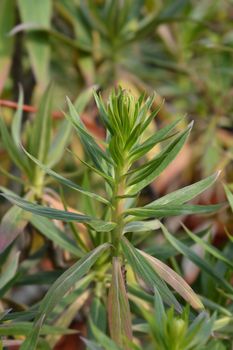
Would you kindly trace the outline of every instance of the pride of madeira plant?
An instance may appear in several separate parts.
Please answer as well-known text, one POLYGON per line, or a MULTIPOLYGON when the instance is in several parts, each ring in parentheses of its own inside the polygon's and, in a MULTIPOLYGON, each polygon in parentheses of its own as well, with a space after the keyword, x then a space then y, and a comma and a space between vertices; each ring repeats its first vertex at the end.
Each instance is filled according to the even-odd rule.
POLYGON ((84 276, 89 273, 91 277, 86 284, 94 283, 94 288, 100 301, 94 304, 101 305, 101 310, 107 310, 110 336, 120 349, 130 349, 129 343, 132 339, 131 315, 127 292, 127 280, 124 269, 132 269, 139 280, 153 292, 155 287, 166 304, 174 307, 178 312, 182 312, 182 306, 166 284, 168 284, 195 309, 202 309, 203 305, 198 297, 184 280, 168 266, 161 261, 136 248, 134 233, 150 231, 160 228, 166 237, 168 232, 160 220, 166 217, 186 214, 205 213, 210 213, 218 209, 219 205, 204 206, 186 203, 212 185, 216 179, 217 173, 194 184, 178 190, 141 207, 137 205, 140 192, 160 175, 163 171, 173 160, 179 152, 189 136, 192 127, 191 123, 183 132, 177 132, 177 125, 180 119, 161 129, 153 135, 145 139, 144 133, 149 125, 157 115, 161 106, 157 106, 153 111, 155 96, 147 98, 142 94, 137 100, 131 93, 120 88, 110 94, 109 101, 105 105, 100 95, 94 92, 96 102, 101 120, 106 130, 106 138, 105 142, 95 139, 88 131, 82 122, 76 110, 68 98, 69 111, 66 116, 73 125, 80 139, 88 158, 89 162, 82 160, 83 164, 92 172, 101 177, 105 183, 105 195, 93 193, 60 175, 36 158, 26 150, 24 151, 30 159, 46 173, 63 185, 67 186, 94 201, 100 202, 101 211, 96 209, 96 213, 89 214, 47 207, 27 200, 7 191, 3 195, 14 204, 35 215, 70 223, 79 222, 85 230, 77 241, 82 252, 81 258, 63 273, 50 288, 39 306, 34 322, 34 326, 21 346, 21 350, 31 350, 35 349, 42 333, 44 323, 50 316, 61 299, 76 286, 78 281, 82 281, 84 276), (156 144, 164 142, 159 151, 149 162, 145 156, 156 144))

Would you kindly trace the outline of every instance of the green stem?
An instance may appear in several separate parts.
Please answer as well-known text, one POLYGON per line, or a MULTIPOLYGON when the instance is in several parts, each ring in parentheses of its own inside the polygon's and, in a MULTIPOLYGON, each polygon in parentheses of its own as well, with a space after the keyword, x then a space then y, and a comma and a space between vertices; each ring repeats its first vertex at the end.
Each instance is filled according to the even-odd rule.
POLYGON ((115 170, 115 183, 113 191, 112 202, 112 221, 116 223, 116 227, 112 230, 112 233, 111 238, 114 249, 113 250, 113 256, 119 256, 120 252, 120 241, 123 231, 124 224, 124 220, 122 214, 123 210, 124 198, 119 198, 119 196, 121 196, 125 194, 125 177, 123 176, 125 167, 121 168, 120 167, 115 170))

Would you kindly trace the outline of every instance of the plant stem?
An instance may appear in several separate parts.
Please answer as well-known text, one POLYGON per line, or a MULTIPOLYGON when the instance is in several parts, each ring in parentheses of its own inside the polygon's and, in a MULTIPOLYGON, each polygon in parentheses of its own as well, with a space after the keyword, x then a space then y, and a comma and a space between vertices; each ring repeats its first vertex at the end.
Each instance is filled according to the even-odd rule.
POLYGON ((115 183, 113 191, 112 200, 112 221, 116 223, 116 227, 112 230, 112 234, 111 238, 114 249, 113 252, 113 256, 119 256, 120 240, 123 232, 124 222, 123 216, 122 216, 124 204, 124 199, 118 197, 125 194, 125 179, 124 175, 126 166, 122 167, 119 167, 115 169, 115 183))

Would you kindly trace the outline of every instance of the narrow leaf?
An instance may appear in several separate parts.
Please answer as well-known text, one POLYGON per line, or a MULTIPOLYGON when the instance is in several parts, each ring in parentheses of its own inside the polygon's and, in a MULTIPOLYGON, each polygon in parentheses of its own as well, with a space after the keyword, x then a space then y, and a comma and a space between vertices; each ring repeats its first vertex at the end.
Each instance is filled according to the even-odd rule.
POLYGON ((3 266, 1 266, 0 285, 0 289, 2 289, 15 275, 17 271, 18 267, 20 252, 11 252, 7 259, 7 260, 3 266))
POLYGON ((19 95, 17 111, 16 111, 12 121, 11 128, 11 133, 15 144, 20 151, 21 153, 21 131, 22 121, 23 111, 22 109, 24 97, 23 94, 23 90, 21 85, 19 85, 19 95))
POLYGON ((203 239, 197 236, 199 235, 193 234, 183 223, 182 225, 185 230, 185 231, 192 240, 201 246, 209 253, 217 259, 223 261, 232 269, 233 269, 233 263, 216 248, 203 239))
POLYGON ((15 0, 0 0, 0 24, 1 22, 0 29, 0 96, 5 85, 6 80, 8 77, 9 72, 10 74, 11 63, 13 59, 14 38, 9 38, 8 34, 14 25, 16 15, 15 6, 15 0))
POLYGON ((20 169, 30 177, 31 173, 31 170, 28 161, 20 151, 15 144, 8 131, 5 123, 2 117, 0 119, 0 130, 2 138, 2 141, 6 150, 7 150, 9 156, 12 160, 17 166, 20 169))
POLYGON ((232 211, 233 211, 233 195, 229 188, 225 185, 224 184, 224 189, 228 200, 232 211))
POLYGON ((17 237, 24 229, 26 226, 28 222, 28 218, 31 216, 26 213, 20 208, 16 206, 12 206, 6 213, 3 217, 0 226, 0 253, 4 251, 17 237))
POLYGON ((34 227, 38 230, 46 237, 52 241, 63 249, 71 253, 75 256, 77 257, 81 257, 83 256, 83 252, 77 247, 76 248, 75 242, 68 238, 66 234, 62 231, 50 220, 44 217, 38 216, 34 214, 30 217, 30 221, 34 227))
POLYGON ((222 204, 210 205, 190 205, 186 204, 180 205, 172 205, 168 204, 166 205, 160 205, 151 207, 133 208, 127 209, 124 213, 129 215, 133 215, 137 217, 144 218, 149 218, 153 217, 158 218, 169 216, 189 215, 194 214, 206 214, 215 212, 222 208, 222 204))
POLYGON ((128 183, 130 187, 126 194, 136 194, 145 187, 158 177, 165 168, 172 162, 179 152, 183 146, 188 137, 191 130, 192 125, 190 125, 185 132, 182 133, 172 142, 157 156, 149 162, 142 166, 136 169, 133 174, 130 178, 128 183))
POLYGON ((179 119, 159 130, 153 135, 140 145, 136 146, 130 153, 130 157, 132 161, 134 161, 143 156, 148 152, 157 144, 165 139, 168 134, 172 131, 181 120, 182 119, 179 119))
POLYGON ((183 278, 180 276, 168 266, 159 260, 142 251, 137 250, 151 263, 151 264, 160 277, 164 280, 176 290, 178 294, 180 294, 184 300, 185 299, 194 309, 201 309, 203 308, 203 304, 201 302, 199 298, 196 294, 183 278))
POLYGON ((72 126, 67 120, 63 120, 60 125, 56 134, 51 144, 49 149, 46 163, 48 167, 52 167, 59 162, 63 155, 65 149, 69 141, 71 136, 72 126))
POLYGON ((158 274, 152 267, 150 263, 138 252, 136 248, 135 249, 124 236, 121 241, 123 251, 129 263, 136 274, 140 276, 148 286, 150 286, 152 290, 154 290, 154 286, 158 289, 164 301, 169 305, 173 305, 180 313, 182 310, 180 305, 163 280, 162 280, 158 274))
POLYGON ((213 185, 213 184, 219 176, 220 172, 218 172, 202 180, 178 190, 168 194, 156 200, 145 206, 147 208, 154 207, 162 205, 170 204, 174 204, 179 205, 191 200, 192 199, 204 191, 208 188, 213 185))
MULTIPOLYGON (((44 33, 32 33, 26 33, 26 45, 31 63, 33 71, 35 75, 37 82, 39 82, 41 88, 44 88, 47 84, 49 80, 49 74, 50 52, 50 44, 48 40, 48 36, 44 33)), ((20 13, 22 21, 22 25, 30 24, 38 27, 40 26, 49 30, 52 13, 52 0, 42 0, 34 2, 30 0, 19 0, 18 3, 20 13)))
POLYGON ((82 122, 80 117, 70 100, 67 98, 68 105, 69 109, 69 114, 65 115, 69 119, 76 129, 78 133, 82 143, 88 155, 92 160, 95 166, 99 169, 103 171, 103 161, 111 162, 111 160, 107 155, 98 145, 95 140, 88 131, 85 126, 82 122))
POLYGON ((108 297, 108 305, 109 325, 111 337, 118 345, 124 349, 129 350, 131 349, 126 345, 126 339, 132 339, 131 318, 129 305, 128 298, 125 287, 125 282, 122 273, 120 261, 118 257, 113 257, 112 264, 113 271, 112 272, 112 279, 108 297))
POLYGON ((142 232, 155 230, 160 228, 160 224, 159 220, 152 220, 148 221, 134 221, 127 224, 125 226, 123 230, 124 233, 129 232, 142 232))
POLYGON ((92 321, 90 322, 92 331, 95 337, 98 342, 98 346, 100 344, 104 349, 118 350, 125 350, 120 347, 104 333, 96 327, 92 321))
POLYGON ((81 222, 89 225, 97 231, 107 232, 112 230, 115 226, 115 223, 107 222, 93 218, 92 217, 67 211, 59 210, 29 202, 15 195, 11 195, 4 193, 5 194, 0 194, 14 204, 18 205, 20 207, 25 210, 37 215, 43 216, 48 218, 53 219, 59 220, 67 222, 73 222, 71 221, 81 222))
POLYGON ((33 330, 22 345, 21 350, 35 350, 42 325, 55 306, 77 281, 85 275, 103 252, 109 248, 109 244, 105 243, 92 251, 85 256, 76 263, 61 275, 56 281, 50 288, 46 294, 40 305, 39 312, 34 324, 33 330))
MULTIPOLYGON (((65 148, 68 142, 71 135, 72 128, 72 124, 69 121, 65 120, 63 121, 62 121, 57 132, 57 133, 52 142, 49 150, 47 162, 46 164, 50 167, 54 166, 62 157, 65 148)), ((78 97, 75 101, 74 105, 78 112, 78 113, 82 113, 92 96, 93 87, 87 89, 85 89, 78 97)))
MULTIPOLYGON (((16 322, 18 323, 14 323, 4 324, 0 325, 0 335, 3 336, 10 336, 29 335, 33 328, 33 323, 29 322, 16 322)), ((76 330, 69 329, 62 327, 46 325, 43 325, 41 329, 41 335, 51 334, 55 335, 64 334, 73 334, 77 332, 76 330)))
POLYGON ((41 168, 44 172, 48 174, 54 178, 59 182, 64 185, 77 191, 92 198, 97 200, 106 204, 110 204, 109 203, 107 200, 100 196, 96 194, 85 190, 81 187, 75 183, 59 174, 54 171, 47 166, 45 165, 29 153, 23 148, 24 151, 31 160, 41 168))
POLYGON ((225 287, 228 292, 232 293, 233 291, 233 287, 224 279, 219 275, 207 261, 202 259, 192 250, 188 247, 182 243, 169 233, 165 226, 161 223, 161 228, 167 240, 182 254, 188 258, 195 264, 198 266, 215 280, 221 287, 225 287))
POLYGON ((51 133, 51 119, 52 99, 53 89, 51 83, 45 91, 40 102, 39 108, 34 120, 32 129, 32 133, 30 139, 31 143, 30 147, 30 151, 39 161, 43 162, 47 162, 47 156, 49 149, 50 145, 51 133))

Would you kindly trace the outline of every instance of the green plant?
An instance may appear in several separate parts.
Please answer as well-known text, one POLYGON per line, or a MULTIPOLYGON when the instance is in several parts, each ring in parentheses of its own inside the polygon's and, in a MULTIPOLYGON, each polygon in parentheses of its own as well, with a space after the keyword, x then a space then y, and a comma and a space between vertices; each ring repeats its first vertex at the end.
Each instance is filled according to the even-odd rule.
MULTIPOLYGON (((19 184, 23 196, 31 201, 35 200, 43 202, 43 198, 47 191, 48 179, 44 170, 35 163, 30 160, 23 151, 22 144, 39 160, 52 168, 56 166, 62 158, 64 150, 71 137, 72 128, 70 123, 64 120, 59 123, 56 128, 56 132, 53 131, 51 114, 53 89, 50 85, 45 92, 40 102, 39 109, 33 120, 25 122, 23 122, 23 113, 22 109, 23 101, 23 92, 20 88, 19 107, 12 120, 10 133, 2 116, 0 119, 0 132, 2 139, 2 143, 17 171, 16 176, 13 175, 0 165, 0 171, 10 179, 19 184)), ((29 220, 28 215, 25 216, 22 210, 14 206, 3 216, 0 226, 0 252, 4 251, 16 238, 26 226, 29 220)), ((92 89, 86 89, 75 102, 76 106, 81 114, 92 93, 92 89)))
MULTIPOLYGON (((74 235, 82 253, 80 259, 60 276, 49 289, 36 312, 35 322, 32 330, 20 349, 35 349, 40 335, 42 325, 51 315, 56 306, 67 293, 89 272, 86 288, 92 280, 94 284, 95 297, 100 300, 94 305, 105 314, 107 295, 109 300, 107 310, 110 334, 113 340, 124 349, 130 349, 124 339, 132 339, 131 317, 124 273, 124 268, 127 261, 133 271, 153 291, 155 286, 166 304, 173 305, 176 310, 181 312, 182 308, 176 297, 170 290, 167 285, 171 285, 192 307, 199 310, 203 307, 199 298, 182 278, 168 266, 161 261, 138 249, 134 245, 134 232, 142 232, 155 229, 162 229, 166 234, 166 229, 160 220, 165 217, 187 214, 200 214, 211 213, 219 209, 222 205, 213 205, 205 206, 186 203, 213 184, 217 177, 215 174, 194 184, 169 194, 143 206, 137 206, 140 192, 164 171, 179 152, 187 139, 191 130, 192 123, 184 131, 178 132, 174 131, 180 120, 176 121, 144 140, 142 135, 158 113, 161 106, 151 112, 154 96, 147 98, 142 94, 137 100, 127 91, 119 89, 111 93, 107 106, 103 102, 101 97, 94 93, 101 120, 106 129, 106 141, 95 140, 83 124, 75 108, 68 98, 69 112, 65 115, 75 129, 91 162, 82 161, 89 170, 101 177, 104 183, 105 196, 90 191, 67 179, 53 170, 34 154, 24 151, 37 167, 62 184, 81 194, 87 198, 91 214, 62 210, 46 207, 35 202, 36 198, 31 202, 14 194, 3 188, 3 196, 22 209, 32 213, 34 220, 40 216, 70 223, 77 222, 86 226, 88 241, 82 240, 79 234, 74 235), (143 162, 143 156, 156 145, 163 142, 165 145, 157 155, 149 161, 143 162), (90 206, 90 201, 96 201, 96 206, 90 206)), ((45 225, 49 226, 49 221, 45 221, 45 225)))
MULTIPOLYGON (((146 321, 139 319, 134 323, 133 328, 134 332, 144 336, 144 342, 149 345, 146 345, 128 341, 128 346, 134 350, 142 350, 140 349, 153 350, 203 350, 226 349, 224 342, 218 339, 218 335, 222 328, 231 322, 231 318, 223 317, 216 321, 216 313, 211 317, 204 311, 195 317, 190 312, 190 310, 187 306, 180 315, 175 314, 174 308, 165 309, 160 295, 156 289, 153 298, 151 295, 152 302, 152 306, 142 302, 137 304, 138 300, 136 301, 138 312, 146 321), (145 338, 150 341, 145 341, 145 338)), ((91 327, 95 336, 95 341, 90 341, 84 338, 84 341, 91 350, 107 349, 122 350, 119 346, 110 339, 99 329, 92 323, 91 327)))
MULTIPOLYGON (((216 342, 213 338, 213 332, 221 328, 221 322, 220 327, 216 321, 216 315, 214 315, 210 318, 205 312, 200 313, 196 318, 191 317, 190 312, 188 308, 184 309, 181 315, 174 315, 174 309, 165 310, 159 293, 157 292, 154 297, 154 312, 152 313, 142 308, 142 313, 149 324, 143 324, 136 326, 139 331, 148 332, 152 340, 151 349, 166 350, 170 349, 173 350, 202 350, 213 349, 216 342)), ((222 345, 219 340, 219 345, 222 345)))

